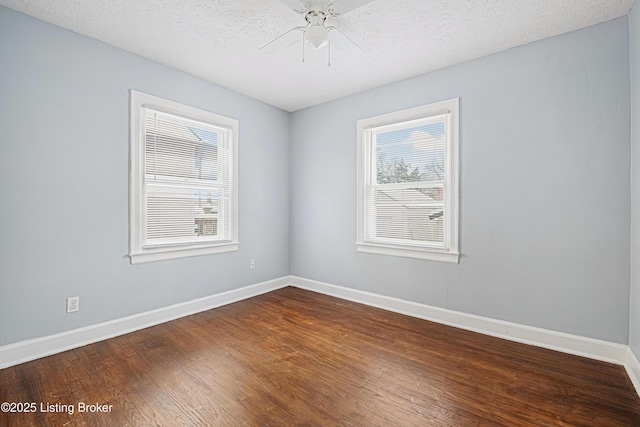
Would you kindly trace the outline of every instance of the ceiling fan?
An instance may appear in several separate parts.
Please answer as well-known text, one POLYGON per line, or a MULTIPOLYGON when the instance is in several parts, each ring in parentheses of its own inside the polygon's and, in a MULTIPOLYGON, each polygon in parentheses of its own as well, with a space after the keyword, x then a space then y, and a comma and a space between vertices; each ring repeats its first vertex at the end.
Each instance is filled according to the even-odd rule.
POLYGON ((333 44, 352 57, 363 51, 360 47, 342 32, 335 27, 326 25, 327 19, 343 15, 374 0, 279 0, 284 4, 303 17, 306 21, 306 25, 296 27, 289 30, 275 39, 263 46, 259 50, 266 53, 271 53, 289 46, 301 38, 302 34, 302 61, 305 62, 305 44, 317 49, 327 46, 328 58, 328 66, 331 66, 331 45, 333 44))

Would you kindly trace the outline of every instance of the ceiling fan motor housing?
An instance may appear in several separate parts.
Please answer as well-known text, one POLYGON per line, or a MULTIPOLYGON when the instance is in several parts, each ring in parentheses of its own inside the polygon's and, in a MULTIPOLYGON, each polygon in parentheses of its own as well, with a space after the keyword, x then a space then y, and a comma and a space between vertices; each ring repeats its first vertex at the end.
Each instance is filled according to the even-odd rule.
POLYGON ((327 16, 328 15, 324 12, 320 10, 310 10, 312 11, 308 11, 305 15, 305 19, 309 25, 314 26, 319 25, 317 26, 322 26, 326 20, 327 16))

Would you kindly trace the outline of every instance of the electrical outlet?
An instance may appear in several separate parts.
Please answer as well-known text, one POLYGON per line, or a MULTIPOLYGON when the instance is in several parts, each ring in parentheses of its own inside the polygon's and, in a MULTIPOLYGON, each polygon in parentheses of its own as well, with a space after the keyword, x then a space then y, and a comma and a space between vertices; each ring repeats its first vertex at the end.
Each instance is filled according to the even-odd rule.
POLYGON ((255 259, 250 259, 249 268, 251 269, 255 269, 255 259))
POLYGON ((75 297, 71 297, 67 298, 67 313, 70 313, 79 311, 79 297, 77 296, 75 297))

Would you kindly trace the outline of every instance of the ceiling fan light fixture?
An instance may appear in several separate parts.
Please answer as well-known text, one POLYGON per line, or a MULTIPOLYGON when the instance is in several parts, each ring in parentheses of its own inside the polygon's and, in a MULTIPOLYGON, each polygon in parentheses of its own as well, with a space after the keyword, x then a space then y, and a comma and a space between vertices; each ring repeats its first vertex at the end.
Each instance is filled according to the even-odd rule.
POLYGON ((324 26, 318 25, 312 25, 306 29, 305 34, 305 41, 315 48, 318 49, 328 44, 329 37, 328 30, 324 26))
POLYGON ((317 50, 327 46, 328 67, 331 65, 331 51, 334 45, 352 57, 363 51, 358 45, 333 25, 326 26, 326 19, 344 15, 344 14, 374 1, 375 0, 279 0, 305 19, 306 25, 293 28, 263 46, 258 50, 268 53, 285 48, 292 44, 295 39, 300 40, 300 31, 302 35, 302 62, 305 62, 305 50, 308 46, 317 50))

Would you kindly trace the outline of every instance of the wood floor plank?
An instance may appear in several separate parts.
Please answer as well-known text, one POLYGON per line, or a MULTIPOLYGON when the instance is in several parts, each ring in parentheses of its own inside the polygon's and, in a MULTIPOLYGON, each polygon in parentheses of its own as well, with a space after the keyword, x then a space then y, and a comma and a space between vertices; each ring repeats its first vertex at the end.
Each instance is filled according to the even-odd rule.
POLYGON ((0 426, 346 426, 508 426, 640 426, 640 400, 622 367, 453 328, 298 289, 288 288, 0 371, 0 401, 73 404, 76 412, 0 413, 0 426), (113 406, 108 413, 77 412, 79 402, 113 406))

